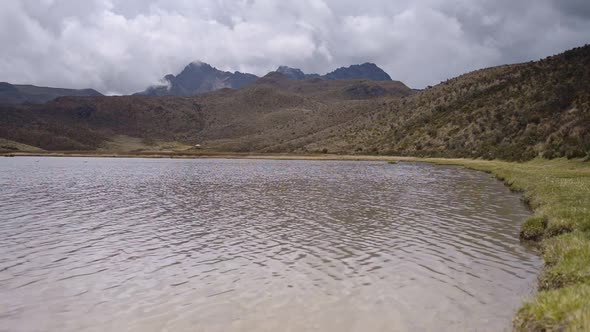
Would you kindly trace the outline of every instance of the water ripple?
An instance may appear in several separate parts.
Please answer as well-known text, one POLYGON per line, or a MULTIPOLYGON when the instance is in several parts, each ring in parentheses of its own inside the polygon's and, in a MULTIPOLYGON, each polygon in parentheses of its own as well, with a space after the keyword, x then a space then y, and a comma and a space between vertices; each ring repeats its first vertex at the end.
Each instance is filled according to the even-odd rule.
POLYGON ((458 168, 406 163, 395 165, 372 162, 260 161, 233 160, 50 159, 52 158, 5 158, 0 161, 0 307, 0 325, 11 331, 100 331, 108 329, 131 331, 241 331, 256 330, 325 331, 440 330, 508 329, 515 309, 531 291, 541 260, 517 241, 519 225, 529 214, 517 196, 488 175, 458 168))

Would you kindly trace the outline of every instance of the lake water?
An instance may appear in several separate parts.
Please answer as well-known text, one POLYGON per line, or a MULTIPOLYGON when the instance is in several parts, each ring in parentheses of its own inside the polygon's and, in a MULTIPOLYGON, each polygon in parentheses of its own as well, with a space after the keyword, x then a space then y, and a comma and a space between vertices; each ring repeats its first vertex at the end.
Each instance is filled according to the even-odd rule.
POLYGON ((458 331, 490 331, 509 330, 514 312, 533 291, 542 260, 518 241, 519 226, 530 213, 518 197, 488 174, 452 167, 407 163, 392 165, 382 162, 134 159, 67 158, 0 158, 0 331, 458 331))

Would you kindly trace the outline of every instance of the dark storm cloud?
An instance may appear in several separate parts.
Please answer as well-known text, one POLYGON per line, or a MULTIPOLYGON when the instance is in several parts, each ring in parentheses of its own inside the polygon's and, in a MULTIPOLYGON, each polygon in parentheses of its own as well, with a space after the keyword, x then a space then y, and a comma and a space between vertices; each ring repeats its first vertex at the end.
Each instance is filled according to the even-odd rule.
POLYGON ((222 69, 246 71, 262 75, 282 64, 299 67, 306 71, 323 73, 339 66, 368 61, 377 63, 394 77, 414 87, 423 87, 477 68, 536 59, 587 43, 590 29, 590 3, 586 0, 538 0, 534 1, 482 0, 318 0, 281 1, 265 0, 22 0, 0 2, 0 81, 70 87, 92 87, 107 93, 128 93, 137 91, 157 82, 165 74, 178 72, 187 63, 197 60, 208 62, 222 69))
POLYGON ((553 3, 556 8, 564 12, 565 14, 584 19, 590 18, 590 1, 586 0, 553 0, 553 3))

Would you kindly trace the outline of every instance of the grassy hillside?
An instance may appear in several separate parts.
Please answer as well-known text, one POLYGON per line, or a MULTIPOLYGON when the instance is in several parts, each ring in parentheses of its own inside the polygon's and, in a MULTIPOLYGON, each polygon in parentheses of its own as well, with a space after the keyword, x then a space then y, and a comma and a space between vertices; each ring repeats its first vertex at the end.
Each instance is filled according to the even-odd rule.
POLYGON ((476 71, 448 81, 404 99, 388 101, 383 110, 362 122, 346 128, 342 132, 342 137, 327 138, 322 143, 340 151, 353 152, 359 149, 385 154, 399 155, 496 158, 512 160, 526 160, 539 156, 550 158, 566 156, 571 157, 583 157, 590 151, 590 45, 536 62, 504 66, 476 71))
POLYGON ((349 94, 350 89, 355 89, 361 84, 373 84, 383 90, 385 95, 395 98, 409 95, 413 92, 404 85, 398 82, 332 81, 315 80, 303 81, 292 81, 279 74, 267 76, 254 85, 240 90, 227 90, 198 97, 197 102, 202 106, 205 123, 203 130, 199 132, 199 138, 207 147, 218 150, 244 152, 254 151, 263 152, 282 152, 305 151, 305 146, 313 142, 318 134, 327 134, 334 127, 348 121, 358 120, 378 110, 382 97, 363 94, 349 94))
POLYGON ((38 148, 20 143, 5 139, 0 138, 0 153, 6 153, 22 151, 39 152, 43 152, 43 150, 38 148))

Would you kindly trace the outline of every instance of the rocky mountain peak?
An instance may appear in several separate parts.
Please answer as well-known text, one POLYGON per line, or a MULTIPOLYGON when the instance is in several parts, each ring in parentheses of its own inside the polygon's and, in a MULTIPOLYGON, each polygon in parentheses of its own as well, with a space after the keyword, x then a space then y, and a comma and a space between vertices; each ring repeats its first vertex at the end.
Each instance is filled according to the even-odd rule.
POLYGON ((325 75, 324 78, 329 80, 350 79, 366 79, 376 81, 392 81, 391 77, 382 69, 375 64, 367 62, 362 64, 339 68, 332 72, 325 75))
POLYGON ((166 96, 164 95, 183 96, 191 96, 218 90, 225 88, 239 89, 252 83, 259 78, 255 75, 237 72, 234 73, 222 71, 204 62, 197 61, 191 63, 184 68, 180 74, 176 75, 166 75, 164 79, 167 85, 153 86, 142 92, 137 95, 166 96))
POLYGON ((306 77, 305 73, 301 70, 297 68, 294 68, 286 66, 281 66, 275 71, 284 75, 285 75, 291 79, 296 80, 302 80, 306 78, 306 77))
MULTIPOLYGON (((260 78, 255 75, 237 71, 233 72, 222 71, 204 62, 196 61, 189 64, 177 75, 168 74, 164 77, 162 85, 153 86, 142 92, 137 95, 165 96, 167 95, 180 96, 189 96, 201 94, 226 88, 239 89, 253 83, 260 78)), ((345 80, 358 79, 380 81, 392 81, 391 77, 384 71, 376 65, 372 63, 366 63, 358 65, 353 65, 349 67, 343 67, 336 70, 323 76, 316 74, 306 74, 300 69, 282 65, 278 67, 275 72, 287 79, 294 80, 320 79, 329 80, 345 80)))

